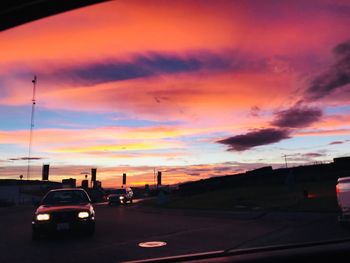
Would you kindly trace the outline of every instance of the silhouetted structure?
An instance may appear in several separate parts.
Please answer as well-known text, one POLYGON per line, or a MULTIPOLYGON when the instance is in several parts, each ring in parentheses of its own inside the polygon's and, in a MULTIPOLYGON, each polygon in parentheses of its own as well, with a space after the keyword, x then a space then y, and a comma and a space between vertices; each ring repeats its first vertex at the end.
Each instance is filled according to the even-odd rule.
POLYGON ((246 174, 251 175, 270 174, 272 174, 273 170, 272 166, 266 166, 264 167, 258 168, 254 170, 248 171, 247 170, 246 174))
POLYGON ((37 180, 27 180, 5 179, 0 179, 0 206, 3 204, 13 205, 16 204, 32 203, 34 201, 38 201, 50 190, 62 187, 62 184, 58 182, 43 181, 37 180))
POLYGON ((68 179, 62 179, 62 187, 67 188, 75 188, 76 186, 76 179, 70 178, 68 179))
POLYGON ((82 180, 81 187, 85 189, 88 189, 88 180, 82 180))
POLYGON ((42 168, 42 179, 43 181, 47 181, 49 177, 49 166, 48 164, 44 164, 42 168))
POLYGON ((340 158, 335 158, 333 163, 302 166, 289 168, 282 168, 273 170, 271 166, 264 167, 244 173, 210 178, 197 181, 184 183, 179 185, 179 191, 184 194, 193 194, 220 189, 246 186, 261 185, 284 185, 292 180, 294 184, 306 182, 310 182, 331 181, 335 185, 338 178, 350 176, 350 157, 344 157, 340 158), (291 173, 293 178, 291 180, 291 173))
POLYGON ((333 161, 334 159, 334 164, 338 166, 346 167, 350 168, 350 157, 340 157, 338 158, 334 158, 333 161))
POLYGON ((93 182, 93 189, 98 189, 102 188, 102 184, 101 181, 96 180, 96 181, 93 182))
POLYGON ((160 171, 158 171, 157 176, 157 185, 160 186, 161 186, 162 182, 162 172, 160 171))
POLYGON ((97 172, 97 168, 92 168, 91 171, 91 181, 94 182, 96 181, 97 172))
POLYGON ((122 180, 122 185, 126 185, 126 173, 123 173, 122 180))

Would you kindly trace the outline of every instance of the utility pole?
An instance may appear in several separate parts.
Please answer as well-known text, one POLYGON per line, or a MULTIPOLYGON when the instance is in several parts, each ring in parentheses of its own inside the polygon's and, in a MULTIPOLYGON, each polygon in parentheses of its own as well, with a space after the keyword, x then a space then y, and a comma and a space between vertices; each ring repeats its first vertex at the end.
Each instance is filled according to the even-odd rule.
POLYGON ((156 188, 156 176, 155 167, 153 171, 154 173, 154 188, 156 188))
POLYGON ((36 90, 37 78, 35 75, 32 81, 33 85, 33 91, 32 104, 31 117, 30 130, 29 145, 28 156, 27 175, 27 180, 29 180, 30 176, 30 166, 32 147, 33 132, 34 124, 34 119, 36 100, 35 98, 36 94, 36 90))
POLYGON ((287 155, 285 153, 283 156, 285 160, 285 168, 288 168, 287 163, 287 155))

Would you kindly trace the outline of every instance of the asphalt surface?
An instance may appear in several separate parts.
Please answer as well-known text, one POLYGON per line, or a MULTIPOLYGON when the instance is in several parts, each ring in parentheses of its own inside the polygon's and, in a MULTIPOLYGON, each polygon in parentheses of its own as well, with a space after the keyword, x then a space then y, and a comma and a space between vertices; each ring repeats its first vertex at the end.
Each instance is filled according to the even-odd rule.
POLYGON ((123 206, 109 206, 105 204, 95 205, 97 223, 95 236, 91 237, 77 236, 73 235, 55 236, 36 241, 31 241, 31 219, 34 207, 24 207, 0 208, 0 221, 1 225, 0 240, 0 262, 58 262, 62 263, 75 262, 116 262, 212 251, 234 248, 247 248, 261 246, 336 239, 350 237, 350 230, 344 228, 337 223, 337 214, 281 213, 245 212, 239 213, 184 210, 172 210, 143 207, 141 203, 123 206), (162 247, 152 248, 145 248, 139 247, 139 243, 149 241, 163 241, 168 244, 162 247))

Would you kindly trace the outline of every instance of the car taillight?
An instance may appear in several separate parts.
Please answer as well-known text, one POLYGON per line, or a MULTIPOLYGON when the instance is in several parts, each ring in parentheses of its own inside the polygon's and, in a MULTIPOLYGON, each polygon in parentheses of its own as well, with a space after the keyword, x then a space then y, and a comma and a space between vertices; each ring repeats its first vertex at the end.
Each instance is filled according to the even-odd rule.
POLYGON ((340 191, 339 187, 340 186, 336 185, 336 194, 338 195, 340 191))

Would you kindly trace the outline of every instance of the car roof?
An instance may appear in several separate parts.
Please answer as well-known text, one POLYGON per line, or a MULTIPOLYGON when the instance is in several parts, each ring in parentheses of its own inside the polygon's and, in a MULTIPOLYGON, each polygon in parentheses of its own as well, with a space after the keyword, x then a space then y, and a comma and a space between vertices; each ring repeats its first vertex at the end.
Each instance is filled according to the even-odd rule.
POLYGON ((50 192, 63 191, 84 191, 85 193, 85 190, 81 188, 61 188, 59 189, 54 189, 50 190, 50 192))
POLYGON ((342 177, 338 179, 338 183, 349 183, 350 181, 350 177, 342 177))
POLYGON ((43 198, 44 200, 48 194, 54 192, 69 191, 77 191, 84 192, 87 196, 90 202, 91 202, 91 199, 89 195, 84 189, 80 188, 62 188, 58 189, 53 189, 48 192, 43 198))

